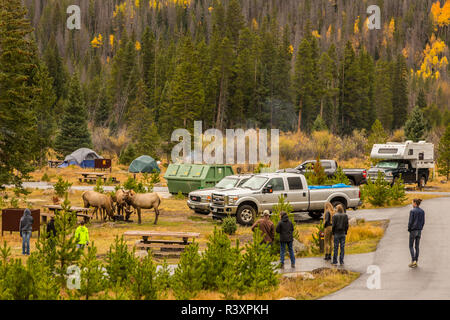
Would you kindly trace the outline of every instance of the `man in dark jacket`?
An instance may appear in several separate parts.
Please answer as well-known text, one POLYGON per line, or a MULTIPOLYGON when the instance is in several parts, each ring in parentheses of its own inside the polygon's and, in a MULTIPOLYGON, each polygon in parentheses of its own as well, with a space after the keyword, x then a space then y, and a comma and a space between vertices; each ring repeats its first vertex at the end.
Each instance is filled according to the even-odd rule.
POLYGON ((56 232, 55 221, 54 217, 51 217, 50 221, 48 222, 46 228, 47 236, 50 240, 51 239, 55 237, 56 237, 56 232))
POLYGON ((20 223, 19 228, 20 234, 23 240, 22 245, 22 254, 25 255, 30 255, 30 240, 32 232, 33 218, 31 215, 31 212, 28 208, 24 210, 24 213, 20 220, 20 223))
POLYGON ((334 249, 333 260, 332 264, 337 266, 337 261, 338 251, 340 247, 340 252, 339 259, 340 265, 344 265, 345 243, 346 237, 348 230, 349 225, 348 222, 348 217, 342 205, 338 205, 336 209, 337 213, 333 216, 332 221, 332 232, 334 239, 334 249))
POLYGON ((284 268, 285 248, 287 244, 288 248, 291 264, 291 268, 295 269, 295 257, 293 249, 293 235, 294 227, 288 216, 286 212, 281 212, 281 219, 278 224, 276 228, 276 232, 280 234, 280 243, 281 249, 280 256, 281 268, 284 268))
POLYGON ((268 244, 266 245, 271 245, 274 240, 275 234, 275 228, 273 223, 270 219, 270 212, 266 209, 263 213, 263 218, 258 220, 252 227, 252 231, 256 231, 255 230, 258 226, 264 238, 263 239, 263 243, 268 244))
POLYGON ((425 223, 425 214, 423 210, 419 207, 421 203, 422 199, 414 199, 412 203, 413 208, 410 212, 408 227, 408 231, 410 232, 409 245, 411 256, 412 261, 409 265, 409 267, 413 268, 417 267, 417 263, 419 255, 419 249, 421 234, 421 232, 425 223))

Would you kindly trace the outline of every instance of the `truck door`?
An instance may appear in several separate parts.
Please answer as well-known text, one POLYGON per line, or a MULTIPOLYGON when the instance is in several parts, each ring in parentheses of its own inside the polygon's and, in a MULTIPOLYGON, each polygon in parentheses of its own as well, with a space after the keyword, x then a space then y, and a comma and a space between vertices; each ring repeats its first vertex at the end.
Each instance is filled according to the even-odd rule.
POLYGON ((308 190, 303 185, 302 181, 300 177, 288 177, 287 179, 289 190, 285 193, 287 193, 287 201, 293 206, 293 211, 297 212, 304 211, 308 210, 309 204, 308 194, 308 190))
POLYGON ((284 182, 284 179, 280 177, 281 178, 273 178, 268 181, 265 186, 272 186, 273 193, 269 194, 269 193, 261 195, 261 205, 263 210, 268 210, 272 211, 274 205, 278 204, 278 199, 280 195, 284 195, 286 194, 286 190, 284 182))

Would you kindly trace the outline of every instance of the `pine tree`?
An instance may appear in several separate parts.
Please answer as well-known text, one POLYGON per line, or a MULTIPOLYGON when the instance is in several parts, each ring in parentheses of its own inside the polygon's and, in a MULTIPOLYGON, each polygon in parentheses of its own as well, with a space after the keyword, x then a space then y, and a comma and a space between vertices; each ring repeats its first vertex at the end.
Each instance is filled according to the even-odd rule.
POLYGON ((448 125, 445 131, 445 132, 441 138, 438 147, 438 157, 437 161, 438 171, 440 175, 446 176, 446 180, 448 181, 449 180, 450 172, 450 125, 448 125))
POLYGON ((377 119, 372 126, 371 129, 370 135, 369 135, 366 147, 366 154, 370 154, 374 144, 383 144, 387 142, 388 136, 388 135, 385 131, 381 122, 377 119))
POLYGON ((127 118, 128 126, 131 137, 134 142, 137 154, 148 154, 155 157, 157 151, 157 147, 160 143, 160 137, 155 122, 153 121, 154 117, 150 109, 146 106, 145 101, 147 101, 147 91, 144 83, 142 80, 137 84, 136 93, 136 97, 133 103, 131 103, 127 118))
POLYGON ((402 54, 399 54, 396 61, 395 60, 392 82, 392 96, 393 118, 393 129, 397 129, 403 126, 407 118, 408 108, 409 103, 408 98, 408 94, 407 69, 406 60, 402 54))
POLYGON ((355 52, 351 43, 352 42, 347 42, 344 54, 344 60, 341 67, 340 78, 340 99, 339 122, 339 126, 341 134, 351 134, 354 126, 358 124, 358 113, 360 112, 358 103, 361 91, 360 75, 360 71, 355 52))
POLYGON ((38 71, 38 60, 31 34, 33 30, 25 17, 27 13, 20 0, 2 1, 0 3, 0 150, 0 185, 13 183, 19 186, 22 178, 26 176, 33 170, 31 166, 32 161, 39 157, 40 149, 36 144, 39 140, 37 128, 36 113, 32 99, 37 93, 38 88, 32 76, 38 71))
POLYGON ((166 116, 170 118, 172 128, 180 127, 184 128, 193 127, 193 122, 198 119, 199 113, 203 108, 205 101, 204 91, 201 81, 200 69, 196 59, 197 55, 190 39, 187 36, 183 41, 178 58, 178 63, 173 80, 171 81, 169 110, 167 110, 166 116))
POLYGON ((314 122, 312 129, 312 131, 327 131, 328 129, 328 128, 325 122, 322 118, 320 114, 319 114, 314 122))
POLYGON ((33 98, 34 109, 36 110, 37 126, 38 139, 37 144, 37 151, 40 153, 37 159, 40 163, 42 165, 49 147, 51 147, 54 133, 56 129, 56 121, 54 113, 54 108, 56 100, 56 96, 53 89, 52 80, 49 75, 47 68, 44 64, 41 64, 35 78, 35 80, 38 90, 33 98))
POLYGON ((427 107, 426 97, 425 93, 423 89, 420 89, 417 97, 416 104, 419 108, 423 110, 424 109, 427 107))
POLYGON ((203 271, 200 254, 198 253, 199 247, 198 243, 194 242, 187 247, 182 254, 178 265, 172 277, 172 286, 176 299, 181 300, 188 300, 194 298, 197 293, 203 288, 203 271))
POLYGON ((67 81, 69 77, 66 70, 63 62, 59 53, 58 46, 56 42, 54 37, 52 36, 44 51, 43 58, 48 69, 50 75, 53 80, 53 86, 55 91, 57 102, 61 99, 65 99, 67 95, 67 81))
POLYGON ((245 291, 254 292, 255 297, 259 296, 263 293, 269 291, 277 285, 279 281, 277 274, 275 270, 277 266, 272 264, 272 255, 270 254, 270 250, 262 241, 261 231, 257 228, 253 235, 253 241, 245 245, 245 252, 242 259, 240 270, 242 277, 242 289, 245 291))
POLYGON ((156 46, 155 39, 153 34, 148 27, 147 27, 143 35, 142 42, 142 62, 143 78, 145 85, 147 89, 147 94, 148 98, 145 102, 147 107, 151 108, 155 106, 155 89, 156 81, 155 76, 156 76, 155 72, 156 46))
POLYGON ((391 85, 392 85, 391 76, 391 67, 390 63, 385 61, 379 60, 376 65, 375 88, 375 102, 377 113, 377 117, 380 121, 385 129, 390 131, 393 127, 394 111, 393 109, 392 94, 393 91, 391 85))
POLYGON ((405 124, 405 136, 407 140, 411 140, 417 142, 422 139, 423 139, 426 132, 426 123, 422 111, 417 105, 413 110, 411 114, 405 124))
POLYGON ((317 40, 311 35, 311 31, 308 24, 305 37, 301 42, 297 52, 297 57, 295 67, 293 83, 293 90, 295 94, 295 103, 298 108, 299 115, 298 128, 298 132, 302 127, 305 131, 309 132, 312 126, 313 122, 319 111, 318 109, 319 105, 318 83, 318 53, 317 40))
POLYGON ((109 98, 106 91, 106 88, 103 87, 100 93, 98 104, 98 105, 95 111, 95 124, 99 126, 105 127, 107 124, 109 117, 111 109, 109 98))
POLYGON ((78 249, 74 233, 77 226, 77 222, 76 213, 69 211, 71 206, 66 194, 66 198, 62 205, 62 210, 56 212, 55 219, 56 236, 54 239, 55 253, 56 257, 55 262, 56 262, 55 271, 58 278, 62 286, 66 285, 65 279, 68 267, 76 263, 79 259, 81 255, 80 249, 78 249))
POLYGON ((94 295, 104 290, 106 283, 104 277, 104 273, 101 261, 97 257, 97 249, 93 243, 88 247, 87 251, 84 251, 80 261, 80 267, 81 271, 80 276, 80 289, 76 291, 76 295, 80 298, 82 297, 88 300, 94 295))
POLYGON ((157 277, 156 266, 152 260, 151 253, 139 261, 137 262, 136 266, 133 271, 132 276, 132 282, 131 287, 134 297, 134 299, 139 300, 143 299, 146 300, 154 300, 158 299, 159 295, 159 290, 157 277))
POLYGON ((85 102, 77 74, 74 74, 70 82, 69 87, 68 99, 64 108, 64 113, 60 123, 60 131, 55 141, 55 150, 62 155, 67 155, 81 147, 92 148, 91 135, 88 129, 87 120, 87 115, 85 102))

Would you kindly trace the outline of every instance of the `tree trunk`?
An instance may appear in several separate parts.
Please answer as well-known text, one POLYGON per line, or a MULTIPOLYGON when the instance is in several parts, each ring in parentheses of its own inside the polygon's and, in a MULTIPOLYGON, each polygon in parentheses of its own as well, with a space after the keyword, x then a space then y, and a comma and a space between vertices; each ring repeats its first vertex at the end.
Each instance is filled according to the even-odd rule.
POLYGON ((299 108, 298 121, 297 133, 300 133, 301 131, 301 121, 302 105, 302 100, 300 100, 299 108))

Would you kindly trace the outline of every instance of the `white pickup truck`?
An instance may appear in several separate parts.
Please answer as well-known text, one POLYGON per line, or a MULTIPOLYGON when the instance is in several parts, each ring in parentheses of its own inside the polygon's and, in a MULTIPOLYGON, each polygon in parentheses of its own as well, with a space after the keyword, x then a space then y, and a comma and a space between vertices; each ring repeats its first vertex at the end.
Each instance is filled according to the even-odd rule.
POLYGON ((278 203, 279 196, 283 195, 293 208, 293 212, 307 212, 311 217, 320 218, 324 210, 325 203, 329 201, 335 206, 342 204, 345 209, 350 208, 356 209, 361 204, 359 187, 354 187, 345 185, 323 186, 308 186, 306 179, 303 175, 292 173, 268 173, 254 176, 238 188, 230 189, 213 193, 210 206, 213 216, 220 219, 228 215, 236 215, 237 222, 243 225, 250 225, 254 223, 256 217, 266 209, 272 211, 274 205, 278 203))

